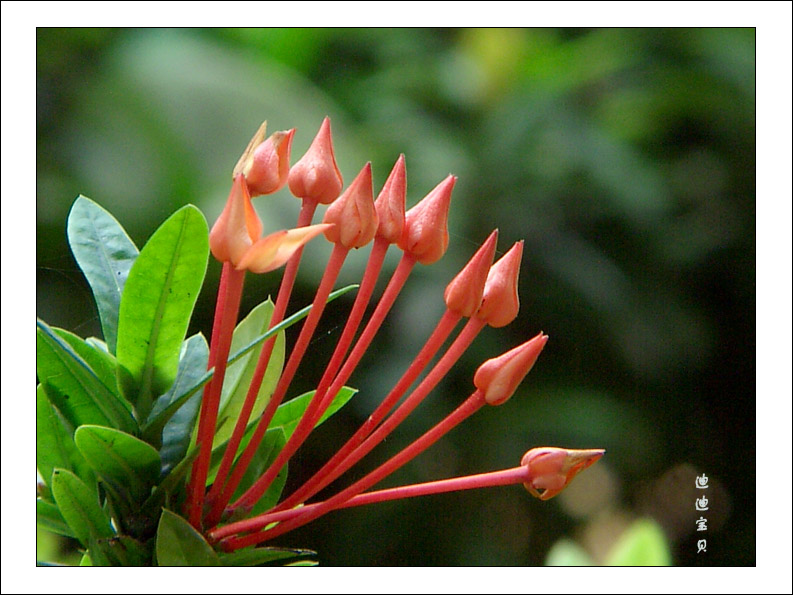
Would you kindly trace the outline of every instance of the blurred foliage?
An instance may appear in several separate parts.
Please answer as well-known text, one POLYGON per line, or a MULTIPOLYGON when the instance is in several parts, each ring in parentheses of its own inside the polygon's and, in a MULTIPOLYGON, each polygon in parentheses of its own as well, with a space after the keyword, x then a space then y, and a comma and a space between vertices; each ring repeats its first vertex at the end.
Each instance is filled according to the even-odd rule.
MULTIPOLYGON (((469 394, 475 366, 543 329, 551 337, 545 353, 514 399, 502 408, 483 411, 388 481, 390 485, 510 467, 532 446, 605 447, 608 455, 589 471, 603 469, 578 500, 534 501, 516 487, 377 505, 369 509, 339 512, 284 537, 283 545, 316 549, 323 565, 541 565, 558 538, 574 539, 597 561, 636 516, 652 516, 667 532, 673 564, 753 565, 755 561, 755 33, 753 29, 443 29, 178 29, 37 29, 37 315, 86 337, 101 333, 90 294, 66 246, 64 228, 68 207, 80 192, 99 202, 121 221, 139 245, 175 208, 193 202, 213 221, 226 199, 233 164, 263 118, 272 130, 297 127, 292 161, 304 153, 325 114, 331 116, 339 166, 347 182, 370 159, 378 189, 399 153, 406 153, 410 206, 450 172, 459 176, 451 211, 451 250, 439 264, 417 269, 382 332, 376 358, 370 354, 350 383, 362 389, 343 418, 317 432, 289 468, 295 485, 329 456, 371 410, 422 344, 443 309, 442 289, 493 227, 500 227, 500 251, 525 238, 520 317, 505 329, 485 331, 434 395, 382 449, 381 460, 406 444, 469 394), (702 472, 714 478, 713 525, 707 554, 696 555, 694 501, 679 498, 702 472)), ((268 231, 293 226, 299 203, 284 192, 255 203, 268 231)), ((309 302, 327 256, 313 246, 299 275, 295 307, 309 302)), ((191 332, 209 333, 219 267, 212 263, 191 332)), ((248 279, 244 312, 278 285, 278 274, 248 279)), ((350 301, 329 310, 321 327, 327 335, 338 334, 350 301)), ((339 285, 358 281, 366 254, 359 254, 342 273, 339 285)), ((335 342, 318 338, 311 348, 325 362, 335 342)), ((309 387, 311 370, 301 370, 309 387)))

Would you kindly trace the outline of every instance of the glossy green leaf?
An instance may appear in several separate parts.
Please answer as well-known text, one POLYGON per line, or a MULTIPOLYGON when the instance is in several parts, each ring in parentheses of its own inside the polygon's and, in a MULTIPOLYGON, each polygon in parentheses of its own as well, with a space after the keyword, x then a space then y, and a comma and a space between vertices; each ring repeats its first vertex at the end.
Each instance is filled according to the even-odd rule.
POLYGON ((152 423, 145 428, 144 437, 150 444, 159 445, 163 468, 163 473, 167 473, 177 462, 183 459, 189 447, 192 433, 202 398, 197 389, 203 386, 198 382, 206 373, 209 352, 209 348, 204 336, 200 333, 189 338, 182 346, 176 380, 168 392, 156 401, 150 417, 152 423))
POLYGON ((159 454, 152 446, 130 435, 111 428, 96 426, 84 425, 75 430, 74 441, 81 454, 103 480, 107 482, 120 494, 128 493, 134 502, 142 502, 149 496, 159 477, 161 465, 159 454))
MULTIPOLYGON (((286 443, 287 438, 282 428, 274 428, 267 431, 246 472, 243 476, 233 496, 232 501, 238 498, 254 484, 274 461, 286 443)), ((268 490, 257 503, 253 510, 249 512, 246 516, 254 516, 269 509, 277 503, 285 484, 288 472, 286 464, 268 490)))
POLYGON ((53 404, 74 427, 85 424, 92 424, 116 427, 131 433, 137 432, 137 425, 122 399, 106 386, 87 362, 57 333, 41 320, 37 320, 36 371, 40 381, 45 387, 47 395, 53 404))
POLYGON ((96 482, 93 473, 76 447, 73 440, 73 431, 67 427, 65 421, 53 406, 45 391, 43 385, 38 384, 36 394, 36 463, 38 471, 45 482, 49 483, 54 469, 59 468, 67 469, 75 473, 90 485, 96 482))
MULTIPOLYGON (((218 415, 218 427, 212 446, 217 446, 230 438, 236 421, 241 410, 254 374, 263 345, 262 343, 233 363, 228 366, 224 380, 218 415)), ((273 303, 269 300, 258 305, 236 326, 231 343, 230 353, 234 353, 268 330, 271 317, 274 308, 273 303)), ((274 390, 283 368, 285 351, 284 332, 279 332, 276 336, 274 347, 249 419, 255 419, 262 413, 274 390)))
MULTIPOLYGON (((82 357, 109 391, 118 395, 116 379, 116 364, 115 357, 110 354, 106 351, 91 344, 77 335, 66 330, 55 327, 51 327, 53 331, 66 341, 79 356, 82 357)), ((128 405, 127 401, 121 400, 122 404, 128 405)), ((127 406, 126 408, 131 412, 131 407, 127 406)))
POLYGON ((159 566, 220 566, 220 558, 200 533, 195 530, 185 519, 168 510, 163 510, 157 532, 156 543, 156 558, 159 566))
POLYGON ((67 470, 57 469, 53 472, 52 481, 52 491, 58 508, 62 516, 74 535, 84 547, 90 548, 97 539, 114 537, 114 533, 109 519, 100 506, 95 492, 87 486, 75 475, 67 470))
POLYGON ((74 538, 75 534, 65 521, 56 504, 37 497, 36 504, 36 519, 38 527, 57 534, 74 538))
POLYGON ((620 537, 609 553, 605 565, 614 566, 668 566, 672 564, 671 554, 667 539, 661 526, 652 519, 639 519, 632 524, 620 537))
POLYGON ((117 351, 119 385, 128 399, 134 403, 141 419, 148 416, 154 398, 166 392, 176 379, 181 344, 184 340, 192 312, 205 275, 209 251, 207 224, 201 212, 192 205, 187 205, 175 213, 158 228, 141 251, 130 271, 120 302, 117 351))
POLYGON ((316 551, 299 549, 269 548, 250 548, 244 549, 231 553, 223 553, 219 554, 221 562, 223 566, 250 567, 275 562, 281 560, 299 557, 316 555, 316 551))
POLYGON ((67 224, 67 233, 70 246, 77 262, 86 277, 95 297, 103 332, 110 353, 115 353, 118 324, 118 314, 122 291, 130 269, 138 254, 138 250, 123 228, 113 216, 93 201, 80 195, 75 201, 69 214, 67 224))

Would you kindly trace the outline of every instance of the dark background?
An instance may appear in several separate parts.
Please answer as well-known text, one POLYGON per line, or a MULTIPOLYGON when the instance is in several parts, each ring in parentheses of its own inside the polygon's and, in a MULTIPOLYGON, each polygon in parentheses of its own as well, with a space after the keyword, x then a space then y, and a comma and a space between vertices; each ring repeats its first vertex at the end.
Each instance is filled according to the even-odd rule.
MULTIPOLYGON (((500 228, 499 252, 524 238, 520 317, 505 329, 486 329, 437 390, 362 467, 370 468, 414 439, 470 394, 476 366, 542 330, 551 336, 538 364, 509 403, 482 411, 384 483, 396 485, 511 467, 532 446, 604 447, 608 454, 554 501, 536 502, 519 486, 445 495, 337 512, 280 539, 279 544, 317 549, 322 565, 541 565, 558 538, 574 539, 599 563, 632 520, 649 515, 665 528, 675 565, 753 565, 755 561, 755 35, 754 29, 210 29, 37 29, 37 316, 84 336, 101 334, 90 291, 67 249, 64 224, 71 203, 80 192, 100 203, 118 218, 139 246, 175 208, 194 202, 213 223, 227 196, 232 166, 263 118, 271 131, 296 127, 292 163, 304 153, 325 115, 332 118, 336 155, 346 183, 371 159, 377 193, 400 152, 407 157, 409 207, 450 172, 459 176, 452 205, 449 252, 437 265, 417 268, 367 357, 349 383, 362 391, 339 415, 317 432, 291 463, 289 490, 334 452, 388 391, 428 335, 443 310, 442 289, 493 228, 500 228), (708 557, 696 555, 693 477, 706 472, 712 484, 708 557)), ((313 387, 340 333, 350 301, 329 307, 290 395, 313 387)), ((306 251, 292 304, 309 304, 330 250, 318 241, 306 251)), ((267 231, 293 226, 300 203, 285 192, 254 202, 267 231)), ((219 266, 212 261, 191 330, 209 335, 219 266)), ((280 272, 247 280, 244 311, 277 290, 280 272)), ((338 285, 359 281, 368 247, 347 264, 338 285)))

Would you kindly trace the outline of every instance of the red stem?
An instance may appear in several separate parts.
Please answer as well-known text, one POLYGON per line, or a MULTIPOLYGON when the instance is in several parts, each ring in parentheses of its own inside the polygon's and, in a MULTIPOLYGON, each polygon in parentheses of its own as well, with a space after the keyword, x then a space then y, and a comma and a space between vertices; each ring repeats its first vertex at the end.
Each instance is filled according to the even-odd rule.
MULTIPOLYGON (((404 486, 363 493, 353 497, 337 507, 339 509, 395 500, 465 490, 529 482, 528 466, 522 466, 498 471, 404 486)), ((325 502, 319 502, 302 507, 267 513, 251 519, 242 520, 211 531, 209 536, 214 540, 219 540, 230 536, 261 529, 274 522, 283 522, 315 510, 325 502)))
POLYGON ((349 500, 367 489, 398 469, 433 444, 445 434, 479 409, 485 404, 484 393, 478 389, 450 414, 435 426, 399 453, 360 480, 336 495, 297 517, 279 524, 272 529, 244 536, 232 537, 225 542, 225 546, 231 551, 266 541, 306 524, 324 514, 340 507, 349 500))
POLYGON ((232 336, 238 313, 244 281, 245 271, 237 271, 230 262, 224 262, 219 287, 208 362, 208 369, 214 368, 213 377, 204 389, 197 435, 199 454, 193 467, 188 490, 187 512, 190 522, 196 529, 200 529, 204 498, 206 480, 208 473, 222 386, 225 374, 232 336))
MULTIPOLYGON (((271 357, 277 334, 266 341, 262 348, 245 400, 226 448, 212 487, 207 496, 207 501, 212 504, 220 494, 244 434, 268 365, 271 357)), ((303 246, 292 255, 286 265, 269 325, 271 329, 283 320, 291 295, 302 255, 303 246)), ((311 224, 317 206, 316 202, 303 200, 296 227, 304 227, 311 224)))
MULTIPOLYGON (((352 373, 368 347, 407 279, 416 261, 409 254, 404 254, 369 321, 363 331, 350 355, 320 404, 319 409, 324 411, 352 373)), ((232 510, 242 506, 251 509, 258 498, 254 499, 250 496, 243 495, 230 506, 232 510)), ((313 428, 319 418, 317 415, 309 427, 313 428)))
MULTIPOLYGON (((239 458, 227 483, 223 488, 222 495, 213 502, 212 510, 206 522, 211 526, 220 521, 225 507, 233 495, 249 466, 278 407, 282 402, 300 364, 324 310, 327 300, 350 249, 336 243, 333 250, 319 286, 310 312, 303 326, 282 374, 250 441, 239 458)), ((276 460, 260 478, 244 493, 243 497, 254 503, 264 494, 286 461, 282 451, 276 460)))
POLYGON ((337 467, 365 440, 405 393, 435 355, 461 317, 459 314, 446 310, 433 332, 421 350, 395 386, 359 429, 322 468, 301 487, 274 509, 285 510, 304 502, 341 474, 343 470, 337 474, 333 474, 337 467))

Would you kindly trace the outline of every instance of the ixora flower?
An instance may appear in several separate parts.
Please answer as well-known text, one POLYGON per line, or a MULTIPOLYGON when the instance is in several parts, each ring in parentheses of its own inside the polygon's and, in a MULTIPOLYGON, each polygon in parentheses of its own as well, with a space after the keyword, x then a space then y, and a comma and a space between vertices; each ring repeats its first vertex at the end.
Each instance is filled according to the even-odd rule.
POLYGON ((538 359, 549 338, 542 332, 482 364, 473 375, 474 390, 456 409, 382 465, 325 500, 311 500, 375 448, 432 393, 485 326, 500 328, 515 320, 519 306, 517 287, 524 242, 518 241, 494 264, 499 232, 493 231, 447 286, 443 296, 446 307, 435 328, 393 388, 383 386, 383 399, 361 426, 304 484, 284 495, 287 465, 315 428, 352 398, 356 391, 347 386, 416 265, 429 266, 443 257, 449 245, 447 222, 456 176, 449 175, 406 212, 406 160, 401 154, 376 198, 368 162, 345 190, 335 159, 329 118, 325 119, 306 154, 289 168, 294 129, 266 135, 266 123, 259 128, 234 168, 229 198, 210 231, 201 212, 188 204, 159 227, 140 252, 111 215, 86 197, 78 197, 68 218, 70 247, 94 292, 105 337, 84 339, 37 321, 37 465, 41 479, 36 502, 39 526, 80 541, 86 565, 253 565, 315 554, 309 551, 279 548, 275 539, 334 510, 427 494, 521 483, 541 501, 554 497, 605 451, 533 447, 516 468, 368 492, 485 405, 498 406, 510 399, 538 359), (310 393, 295 395, 289 392, 326 307, 337 296, 354 289, 356 297, 334 351, 310 393), (291 294, 306 244, 321 236, 334 245, 311 304, 288 315, 291 294), (223 264, 210 342, 200 334, 185 337, 196 298, 203 283, 209 254, 223 264), (252 199, 287 187, 302 203, 295 228, 264 233, 252 199), (240 306, 246 274, 266 274, 285 266, 276 301, 266 300, 240 320, 240 306), (348 252, 372 246, 360 284, 333 291, 348 252), (402 255, 381 295, 373 299, 387 251, 393 247, 402 255), (287 329, 303 321, 288 353, 284 337, 287 329), (467 320, 439 358, 431 364, 462 318, 467 320), (327 206, 321 223, 312 223, 319 204, 327 206))

